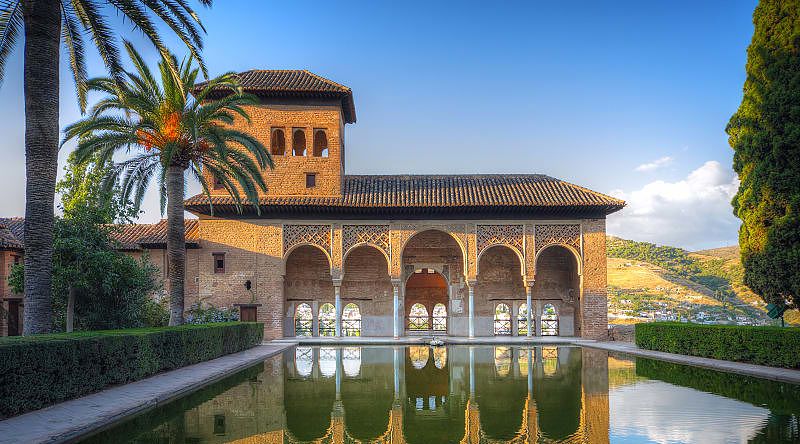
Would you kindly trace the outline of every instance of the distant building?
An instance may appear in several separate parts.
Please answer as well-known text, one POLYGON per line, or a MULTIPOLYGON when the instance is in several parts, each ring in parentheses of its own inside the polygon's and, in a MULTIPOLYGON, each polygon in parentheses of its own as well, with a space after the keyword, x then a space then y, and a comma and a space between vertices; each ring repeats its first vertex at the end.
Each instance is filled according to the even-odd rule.
MULTIPOLYGON (((276 168, 263 172, 269 188, 260 198, 260 212, 249 206, 240 213, 221 185, 208 177, 215 184, 210 201, 200 194, 186 200, 186 209, 200 218, 186 225, 191 247, 187 263, 186 307, 201 301, 223 307, 256 299, 267 338, 320 335, 398 336, 437 333, 458 336, 526 335, 528 300, 534 313, 530 333, 603 338, 607 335, 607 305, 605 216, 621 209, 625 202, 548 176, 537 174, 469 175, 348 175, 345 171, 345 126, 357 121, 351 89, 306 71, 250 71, 239 74, 244 89, 260 98, 260 104, 248 107, 252 126, 239 119, 234 125, 252 134, 270 148, 276 168)), ((124 226, 119 235, 132 255, 147 252, 164 269, 164 224, 124 226)), ((379 147, 375 147, 375 164, 382 162, 379 147)), ((18 303, 18 296, 3 296, 18 303)))

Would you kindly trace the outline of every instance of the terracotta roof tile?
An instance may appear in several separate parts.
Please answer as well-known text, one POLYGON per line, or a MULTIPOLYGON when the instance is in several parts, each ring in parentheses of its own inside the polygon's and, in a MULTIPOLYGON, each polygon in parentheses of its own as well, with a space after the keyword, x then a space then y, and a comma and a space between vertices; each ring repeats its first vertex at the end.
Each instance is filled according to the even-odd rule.
MULTIPOLYGON (((162 220, 154 224, 118 224, 112 225, 111 236, 121 244, 121 249, 126 250, 137 250, 143 248, 149 248, 156 247, 165 248, 166 242, 167 220, 162 220)), ((197 220, 193 219, 185 220, 186 236, 186 244, 190 247, 197 247, 199 239, 199 225, 197 220)))
MULTIPOLYGON (((347 123, 354 123, 356 119, 353 95, 350 88, 305 70, 249 70, 237 74, 241 86, 246 92, 265 97, 319 97, 338 98, 342 99, 342 105, 347 123)), ((195 91, 203 88, 205 82, 196 84, 195 91)))
MULTIPOLYGON (((111 224, 112 229, 110 233, 111 237, 120 243, 120 250, 138 250, 142 248, 166 248, 166 220, 162 220, 154 224, 111 224)), ((0 248, 7 248, 23 249, 24 229, 24 218, 0 218, 0 248)), ((185 220, 186 234, 186 245, 191 248, 199 246, 199 225, 196 219, 185 220)))
MULTIPOLYGON (((544 175, 347 175, 344 179, 343 197, 287 196, 267 196, 260 199, 262 210, 285 210, 291 207, 314 207, 318 210, 351 209, 404 209, 410 211, 417 209, 459 209, 482 208, 557 209, 589 210, 605 214, 609 214, 624 207, 624 201, 563 181, 544 175)), ((186 200, 187 210, 205 214, 209 212, 208 199, 201 194, 186 200)), ((229 211, 234 202, 230 196, 212 196, 211 203, 220 207, 223 213, 229 211)))

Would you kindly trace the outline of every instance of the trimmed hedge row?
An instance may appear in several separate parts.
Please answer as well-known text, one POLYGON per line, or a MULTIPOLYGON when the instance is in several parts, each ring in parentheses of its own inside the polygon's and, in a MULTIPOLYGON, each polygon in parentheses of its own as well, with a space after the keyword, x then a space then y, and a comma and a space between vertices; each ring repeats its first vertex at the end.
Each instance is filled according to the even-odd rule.
POLYGON ((204 361, 247 349, 261 343, 263 338, 263 323, 228 323, 189 325, 170 327, 101 331, 5 338, 0 339, 0 419, 88 394, 110 386, 132 382, 155 374, 204 361))
POLYGON ((737 326, 733 325, 710 325, 669 322, 635 324, 635 342, 638 347, 653 350, 681 354, 779 367, 800 368, 800 329, 794 328, 737 326))

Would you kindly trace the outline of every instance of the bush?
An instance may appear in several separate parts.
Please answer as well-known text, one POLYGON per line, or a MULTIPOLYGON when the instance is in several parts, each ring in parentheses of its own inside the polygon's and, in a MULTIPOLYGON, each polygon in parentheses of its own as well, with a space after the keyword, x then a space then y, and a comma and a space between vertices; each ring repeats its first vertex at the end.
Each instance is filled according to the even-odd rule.
POLYGON ((100 331, 4 338, 0 340, 0 419, 92 393, 109 386, 128 383, 162 372, 208 360, 250 348, 261 343, 263 336, 263 323, 223 323, 171 327, 100 331))
POLYGON ((232 322, 241 320, 238 308, 228 308, 226 307, 218 308, 214 306, 209 306, 204 308, 198 304, 194 304, 187 312, 185 322, 188 324, 199 324, 225 322, 232 322))
POLYGON ((635 328, 635 342, 638 347, 646 349, 688 355, 788 368, 800 368, 800 329, 796 328, 738 326, 730 325, 707 325, 686 323, 656 322, 652 323, 637 324, 635 328))

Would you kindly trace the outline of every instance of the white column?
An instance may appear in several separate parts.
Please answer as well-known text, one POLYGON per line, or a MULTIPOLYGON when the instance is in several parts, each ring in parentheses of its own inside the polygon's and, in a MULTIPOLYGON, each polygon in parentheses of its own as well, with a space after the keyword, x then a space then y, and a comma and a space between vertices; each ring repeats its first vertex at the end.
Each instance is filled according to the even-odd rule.
POLYGON ((393 365, 394 387, 394 400, 400 399, 400 351, 398 347, 395 347, 393 351, 393 365))
POLYGON ((468 330, 469 338, 474 338, 474 284, 469 285, 468 299, 468 330))
POLYGON ((470 399, 474 399, 475 395, 475 378, 474 355, 474 348, 470 345, 469 352, 469 381, 470 399))
POLYGON ((341 318, 342 312, 340 290, 340 286, 335 284, 334 288, 335 294, 335 337, 341 337, 341 318))
POLYGON ((393 335, 395 339, 400 338, 400 312, 399 289, 399 285, 394 283, 393 288, 393 335))
POLYGON ((532 314, 533 310, 532 305, 532 286, 526 286, 526 301, 527 311, 526 315, 527 335, 529 337, 533 336, 532 326, 533 328, 532 321, 532 314))

